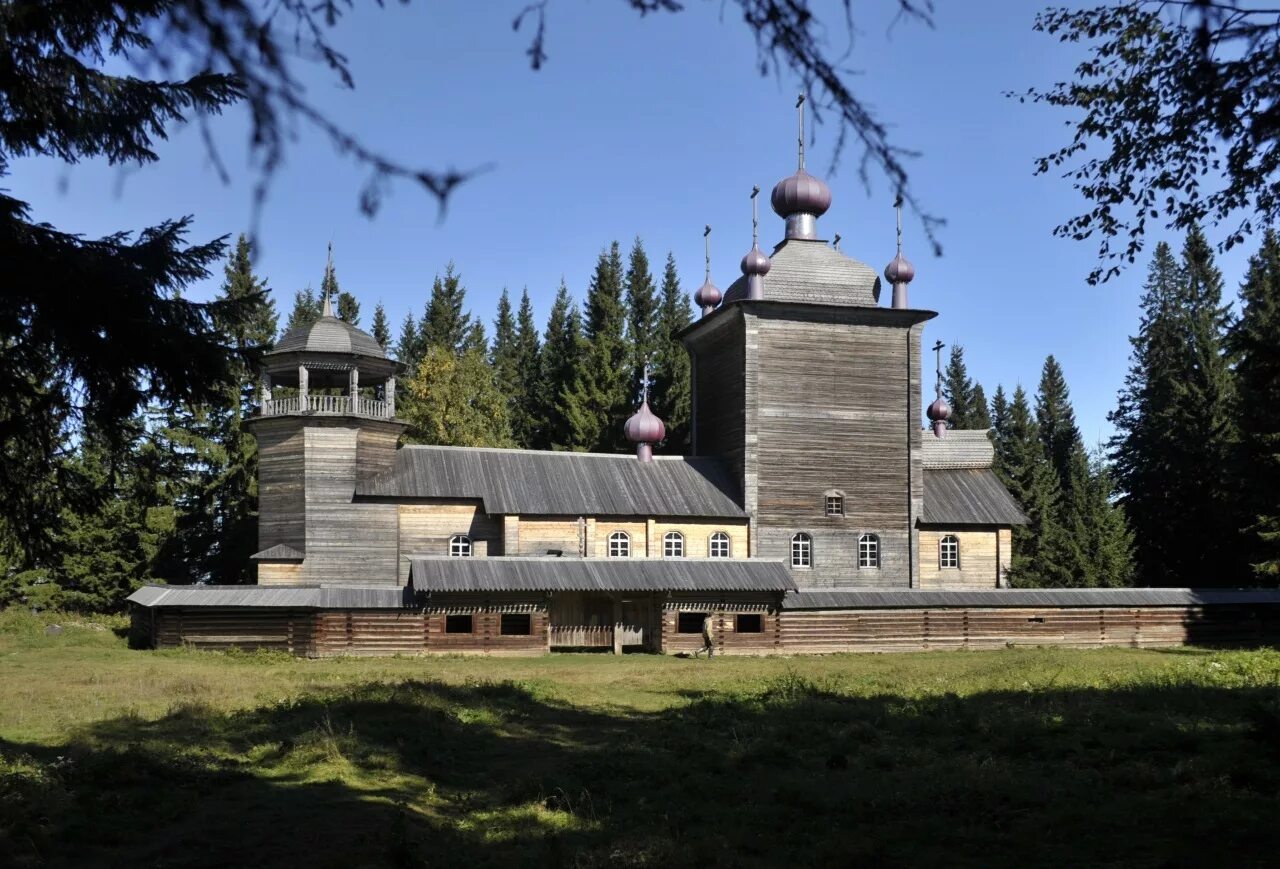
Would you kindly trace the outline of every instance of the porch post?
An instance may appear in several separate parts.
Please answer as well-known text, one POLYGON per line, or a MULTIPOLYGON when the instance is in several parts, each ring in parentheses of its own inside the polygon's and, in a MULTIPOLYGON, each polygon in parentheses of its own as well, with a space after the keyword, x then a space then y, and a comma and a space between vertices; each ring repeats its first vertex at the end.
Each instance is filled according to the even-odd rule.
POLYGON ((384 395, 387 411, 388 418, 395 418, 396 379, 393 375, 387 378, 384 389, 384 395))
POLYGON ((349 372, 350 411, 352 415, 359 415, 359 372, 357 367, 352 367, 349 372))
POLYGON ((620 598, 616 595, 612 597, 613 607, 613 654, 618 655, 622 655, 622 604, 620 598))
POLYGON ((306 412, 308 409, 308 400, 309 390, 308 371, 305 365, 300 364, 298 373, 299 383, 299 412, 306 412))
POLYGON ((270 413, 270 406, 272 399, 272 379, 269 372, 263 371, 261 375, 260 390, 260 413, 265 415, 270 413))

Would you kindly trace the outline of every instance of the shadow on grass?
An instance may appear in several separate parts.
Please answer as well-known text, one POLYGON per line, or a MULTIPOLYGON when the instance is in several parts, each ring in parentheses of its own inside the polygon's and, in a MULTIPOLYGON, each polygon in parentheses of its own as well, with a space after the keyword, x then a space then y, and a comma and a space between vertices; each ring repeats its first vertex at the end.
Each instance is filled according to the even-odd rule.
POLYGON ((1270 861, 1280 846, 1273 808, 1280 789, 1280 711, 1275 690, 1196 687, 1017 692, 923 698, 846 696, 788 675, 749 695, 687 694, 687 705, 653 714, 604 713, 548 701, 512 683, 454 686, 422 681, 367 685, 230 714, 190 705, 154 722, 126 718, 100 723, 58 749, 0 742, 0 850, 18 865, 287 866, 919 865, 1238 865, 1270 861))

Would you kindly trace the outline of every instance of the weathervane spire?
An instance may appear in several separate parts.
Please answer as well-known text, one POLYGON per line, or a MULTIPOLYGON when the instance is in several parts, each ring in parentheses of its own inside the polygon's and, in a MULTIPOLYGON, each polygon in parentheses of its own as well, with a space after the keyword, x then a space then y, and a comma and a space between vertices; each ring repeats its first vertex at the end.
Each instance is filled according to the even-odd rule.
POLYGON ((323 283, 322 290, 323 298, 321 316, 330 317, 334 316, 329 291, 333 281, 333 269, 332 240, 328 245, 328 254, 325 275, 325 279, 323 283))
POLYGON ((711 233, 711 225, 705 225, 704 234, 705 260, 705 269, 704 278, 706 282, 710 282, 710 248, 709 237, 711 233))
POLYGON ((902 210, 903 200, 900 192, 896 197, 894 205, 896 216, 897 253, 900 257, 902 253, 902 210))
POLYGON ((758 194, 761 192, 759 186, 754 186, 750 196, 752 204, 753 247, 758 246, 758 194))
POLYGON ((806 97, 802 92, 798 97, 796 104, 798 112, 798 170, 804 170, 805 166, 804 139, 804 111, 803 107, 806 97))
POLYGON ((940 340, 935 343, 933 349, 936 356, 936 363, 935 372, 936 376, 935 385, 935 397, 940 399, 942 395, 941 379, 942 377, 941 352, 945 345, 940 340))
POLYGON ((952 412, 948 404, 942 396, 942 378, 941 351, 945 345, 939 339, 932 348, 936 355, 936 397, 934 402, 930 404, 926 411, 926 416, 930 421, 935 437, 944 438, 952 412))

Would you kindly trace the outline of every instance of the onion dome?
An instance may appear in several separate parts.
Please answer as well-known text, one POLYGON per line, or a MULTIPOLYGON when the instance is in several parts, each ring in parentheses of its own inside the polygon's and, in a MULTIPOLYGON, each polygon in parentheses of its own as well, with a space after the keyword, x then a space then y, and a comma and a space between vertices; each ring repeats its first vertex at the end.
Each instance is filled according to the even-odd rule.
POLYGON ((948 422, 953 414, 946 400, 940 396, 927 407, 926 414, 932 425, 934 435, 939 438, 945 437, 948 422))
POLYGON ((630 442, 638 444, 650 444, 662 441, 665 436, 665 426, 662 420, 653 414, 645 400, 638 411, 629 418, 624 425, 624 435, 630 442))
POLYGON ((778 182, 771 193, 771 202, 774 210, 780 217, 787 218, 797 214, 808 214, 815 218, 820 217, 829 209, 832 201, 830 188, 820 179, 801 168, 796 173, 778 182))
POLYGON ((751 276, 765 276, 771 268, 771 260, 755 245, 743 258, 741 262, 741 270, 744 275, 751 276))
POLYGON ((899 251, 895 257, 886 267, 884 273, 885 278, 892 285, 911 283, 915 276, 915 268, 899 251))
POLYGON ((700 288, 695 292, 694 299, 696 303, 703 309, 704 314, 710 313, 715 307, 719 305, 723 297, 721 290, 714 285, 708 278, 700 288))

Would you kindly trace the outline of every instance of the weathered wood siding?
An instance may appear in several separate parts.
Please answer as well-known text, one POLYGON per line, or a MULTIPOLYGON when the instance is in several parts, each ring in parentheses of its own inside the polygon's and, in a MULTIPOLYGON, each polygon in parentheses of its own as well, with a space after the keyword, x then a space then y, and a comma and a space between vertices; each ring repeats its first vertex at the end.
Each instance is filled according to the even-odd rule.
POLYGON ((1275 644, 1280 638, 1280 615, 1274 608, 1220 607, 1068 608, 869 609, 865 610, 784 611, 781 617, 781 646, 787 653, 878 652, 956 649, 996 649, 1011 645, 1169 647, 1186 644, 1219 645, 1275 644))
POLYGON ((470 536, 473 543, 474 557, 502 553, 503 531, 501 517, 494 517, 484 513, 477 502, 447 504, 400 504, 398 508, 400 566, 399 579, 401 584, 408 583, 410 558, 415 555, 432 556, 447 556, 449 552, 449 538, 459 534, 470 536))
POLYGON ((303 580, 303 567, 301 563, 260 563, 257 567, 257 584, 262 585, 286 585, 301 584, 303 580))
POLYGON ((746 318, 746 454, 744 480, 748 510, 754 514, 753 552, 761 557, 789 559, 791 536, 800 531, 814 536, 814 567, 796 571, 796 583, 809 587, 907 587, 912 579, 913 527, 923 494, 919 461, 919 326, 887 325, 858 310, 811 312, 763 307, 746 318), (881 566, 876 570, 857 569, 857 538, 863 532, 875 533, 881 540, 881 566), (824 494, 831 489, 844 493, 845 517, 826 518, 824 494))
POLYGON ((639 522, 620 519, 604 519, 596 518, 594 548, 589 554, 594 557, 608 557, 608 537, 619 530, 630 535, 630 558, 646 558, 647 540, 647 524, 644 520, 639 522))
POLYGON ((400 654, 420 654, 426 650, 426 630, 422 613, 411 610, 338 610, 317 612, 314 649, 311 654, 321 657, 345 655, 358 656, 382 656, 400 654))
POLYGON ((738 480, 742 478, 747 432, 745 413, 745 397, 746 353, 742 312, 739 308, 725 312, 720 322, 692 333, 688 347, 691 355, 695 454, 719 456, 725 460, 738 480))
POLYGON ((581 551, 581 539, 585 531, 585 522, 581 527, 577 517, 555 517, 521 516, 519 520, 517 551, 505 554, 531 556, 544 555, 551 550, 560 550, 567 555, 578 555, 581 551))
POLYGON ((259 501, 258 544, 260 551, 282 543, 302 551, 305 545, 304 454, 302 426, 293 418, 259 420, 252 429, 258 445, 258 481, 259 501))
POLYGON ((354 424, 343 426, 308 425, 305 429, 306 556, 302 575, 306 581, 327 584, 395 584, 397 580, 396 506, 391 504, 352 503, 357 476, 357 450, 360 431, 354 424))
POLYGON ((182 609, 162 609, 154 612, 154 647, 159 649, 186 647, 214 650, 265 648, 305 656, 313 654, 314 612, 282 609, 230 608, 195 607, 182 609))
POLYGON ((1000 575, 999 529, 991 528, 974 530, 923 529, 919 531, 920 587, 924 589, 970 589, 998 587, 1000 575), (955 536, 959 542, 959 568, 940 568, 940 541, 945 536, 955 536))
POLYGON ((712 634, 715 654, 746 655, 772 654, 782 652, 779 616, 775 608, 775 601, 747 595, 733 595, 733 600, 726 602, 721 598, 690 593, 673 595, 661 610, 661 651, 667 654, 692 653, 705 647, 702 633, 682 633, 678 631, 679 613, 710 613, 713 621, 712 634), (744 633, 737 630, 737 615, 756 615, 760 617, 762 630, 758 633, 744 633))
POLYGON ((684 536, 685 558, 710 558, 710 537, 717 532, 727 533, 730 539, 730 558, 746 558, 748 551, 748 526, 746 521, 720 520, 666 521, 658 520, 653 523, 653 537, 650 550, 652 557, 663 557, 665 534, 674 531, 684 536))

